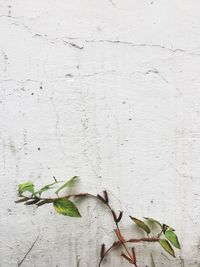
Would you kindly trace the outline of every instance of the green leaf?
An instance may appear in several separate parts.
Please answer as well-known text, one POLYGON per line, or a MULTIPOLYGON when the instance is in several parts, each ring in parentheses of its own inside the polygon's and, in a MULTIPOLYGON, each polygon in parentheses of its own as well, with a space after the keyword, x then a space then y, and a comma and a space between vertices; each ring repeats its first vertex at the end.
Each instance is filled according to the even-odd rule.
POLYGON ((53 203, 53 205, 55 209, 58 213, 66 216, 75 217, 81 217, 81 216, 76 206, 69 200, 65 198, 58 198, 60 199, 56 199, 53 203))
POLYGON ((146 217, 144 217, 144 219, 153 224, 158 224, 162 229, 162 224, 158 221, 152 218, 146 217))
POLYGON ((171 256, 175 257, 175 255, 174 251, 169 242, 165 239, 161 239, 160 238, 159 243, 171 256))
POLYGON ((129 216, 136 224, 139 228, 143 229, 147 234, 150 234, 151 230, 150 230, 149 226, 142 221, 138 219, 131 216, 129 216))
POLYGON ((165 236, 171 243, 173 245, 177 248, 180 249, 180 247, 181 249, 180 244, 176 235, 174 232, 174 230, 173 232, 170 228, 166 230, 164 234, 165 236))
POLYGON ((72 187, 74 185, 78 178, 78 176, 75 176, 73 177, 62 185, 60 188, 59 187, 55 193, 57 194, 63 189, 67 187, 72 187))
POLYGON ((33 195, 34 191, 34 186, 32 182, 25 182, 27 183, 20 184, 18 185, 18 189, 19 195, 20 195, 25 192, 27 191, 32 193, 33 195))
POLYGON ((51 189, 55 187, 52 186, 54 185, 59 182, 57 182, 56 180, 56 182, 43 186, 41 189, 35 192, 34 191, 34 195, 38 194, 41 195, 42 193, 51 189))

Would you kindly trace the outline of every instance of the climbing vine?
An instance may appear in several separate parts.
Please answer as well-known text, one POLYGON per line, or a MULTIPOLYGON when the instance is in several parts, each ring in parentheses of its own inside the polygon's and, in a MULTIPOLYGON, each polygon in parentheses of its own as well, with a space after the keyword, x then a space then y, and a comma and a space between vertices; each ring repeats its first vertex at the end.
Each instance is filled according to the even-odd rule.
POLYGON ((121 256, 130 264, 136 267, 138 267, 137 258, 133 244, 144 242, 154 242, 161 246, 165 251, 173 257, 175 257, 174 247, 180 250, 180 244, 173 228, 152 218, 144 217, 144 221, 131 216, 129 216, 132 223, 136 224, 136 226, 143 230, 145 236, 142 238, 124 238, 120 229, 120 223, 124 215, 123 211, 116 212, 110 205, 109 196, 108 192, 106 190, 101 193, 96 195, 89 193, 84 193, 68 194, 65 196, 58 196, 61 190, 74 186, 78 178, 77 175, 65 182, 57 181, 55 177, 53 182, 44 186, 37 190, 32 182, 26 182, 18 185, 18 199, 15 203, 23 203, 28 206, 31 205, 35 205, 38 207, 48 204, 52 204, 57 213, 65 216, 74 217, 81 217, 80 211, 74 203, 72 199, 79 198, 92 198, 102 203, 110 213, 115 226, 114 232, 116 237, 114 242, 107 248, 104 243, 100 245, 100 254, 98 267, 102 266, 107 255, 115 248, 121 248, 121 256), (57 197, 48 198, 42 196, 44 192, 55 189, 56 187, 55 196, 57 197), (155 224, 160 228, 158 233, 153 236, 151 226, 155 224))

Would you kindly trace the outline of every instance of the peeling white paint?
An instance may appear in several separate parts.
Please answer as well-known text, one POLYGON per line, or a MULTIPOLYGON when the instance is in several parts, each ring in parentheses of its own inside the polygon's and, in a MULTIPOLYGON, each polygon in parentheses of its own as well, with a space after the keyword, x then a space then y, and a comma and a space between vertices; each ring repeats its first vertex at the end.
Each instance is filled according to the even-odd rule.
MULTIPOLYGON (((96 193, 106 188, 112 192, 114 204, 118 210, 123 208, 128 215, 155 217, 176 228, 182 245, 182 250, 175 261, 164 257, 157 246, 137 246, 140 267, 151 266, 150 248, 152 248, 156 267, 200 267, 199 203, 200 143, 200 45, 200 25, 199 16, 200 2, 196 0, 122 0, 92 0, 54 1, 0 0, 0 7, 0 144, 1 148, 0 167, 1 184, 0 211, 0 267, 17 267, 38 236, 37 241, 21 266, 51 267, 93 267, 97 266, 101 242, 112 243, 114 236, 111 230, 113 226, 110 220, 96 203, 86 201, 80 206, 84 218, 75 220, 56 215, 51 207, 37 209, 14 204, 17 183, 26 180, 31 180, 39 186, 49 182, 54 175, 59 179, 65 179, 77 174, 82 178, 77 190, 96 193)), ((105 267, 127 266, 126 261, 110 255, 105 267)), ((121 227, 130 235, 132 230, 128 216, 121 227)))

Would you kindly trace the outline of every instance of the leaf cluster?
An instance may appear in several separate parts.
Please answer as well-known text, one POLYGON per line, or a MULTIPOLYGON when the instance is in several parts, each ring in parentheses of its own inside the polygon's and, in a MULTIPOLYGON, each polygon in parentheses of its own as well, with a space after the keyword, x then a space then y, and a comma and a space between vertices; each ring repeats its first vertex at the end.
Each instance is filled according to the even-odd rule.
MULTIPOLYGON (((56 184, 61 183, 56 180, 52 183, 44 186, 38 190, 35 191, 35 187, 33 183, 31 182, 26 182, 22 184, 19 184, 18 189, 18 194, 20 198, 20 199, 15 202, 17 203, 26 202, 23 204, 28 205, 32 205, 36 204, 38 207, 44 205, 44 204, 53 203, 53 206, 56 211, 60 214, 67 216, 74 217, 81 217, 81 216, 78 209, 72 201, 65 197, 60 197, 53 199, 45 199, 41 198, 42 193, 43 193, 49 190, 53 189, 56 184), (24 193, 25 193, 27 192, 31 193, 31 196, 25 196, 24 193)), ((55 192, 57 196, 61 190, 72 187, 74 185, 78 178, 79 177, 75 176, 63 183, 55 192)))
POLYGON ((173 246, 178 249, 182 248, 180 246, 180 244, 177 235, 175 234, 175 230, 173 229, 169 226, 165 224, 163 224, 156 220, 152 218, 150 218, 144 217, 145 221, 140 220, 131 216, 130 215, 131 220, 141 229, 146 232, 146 233, 148 237, 151 232, 150 225, 157 224, 161 229, 161 230, 157 235, 157 241, 165 250, 167 252, 172 256, 175 257, 175 253, 173 247, 171 246, 173 246))
POLYGON ((146 237, 138 239, 131 239, 127 240, 123 237, 119 227, 119 224, 122 219, 123 215, 123 211, 116 212, 111 208, 107 191, 103 191, 103 195, 98 194, 96 196, 88 193, 70 194, 66 196, 59 196, 60 192, 65 189, 69 189, 74 186, 79 177, 75 176, 70 179, 64 182, 59 182, 54 177, 54 182, 46 185, 36 190, 35 186, 32 182, 28 181, 18 185, 18 194, 19 198, 15 203, 23 203, 26 205, 35 205, 38 207, 42 206, 46 204, 52 203, 54 208, 57 213, 65 216, 74 217, 82 217, 77 207, 71 198, 89 196, 94 197, 104 204, 110 211, 112 215, 113 220, 116 226, 115 232, 117 239, 110 248, 106 249, 104 244, 102 244, 101 251, 100 255, 101 257, 99 265, 100 266, 108 252, 115 247, 122 246, 124 250, 121 255, 124 258, 130 263, 136 267, 137 267, 136 257, 134 247, 129 250, 126 245, 126 243, 149 242, 155 242, 159 244, 164 250, 172 256, 175 257, 175 252, 173 247, 180 249, 180 244, 177 236, 174 229, 166 224, 162 223, 157 220, 148 217, 144 217, 144 220, 141 220, 132 216, 129 216, 133 223, 139 228, 146 233, 146 237), (55 198, 44 198, 43 193, 54 189, 55 198), (157 225, 160 230, 156 235, 152 233, 152 226, 157 225), (59 186, 57 185, 63 183, 59 186))

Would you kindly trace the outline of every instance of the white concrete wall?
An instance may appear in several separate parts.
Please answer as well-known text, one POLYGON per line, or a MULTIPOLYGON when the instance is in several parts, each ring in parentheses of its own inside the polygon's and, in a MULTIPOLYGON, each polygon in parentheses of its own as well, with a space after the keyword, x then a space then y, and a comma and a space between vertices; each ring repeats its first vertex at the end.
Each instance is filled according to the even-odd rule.
MULTIPOLYGON (((200 193, 200 64, 200 21, 199 16, 200 0, 37 0, 0 0, 0 148, 0 267, 16 267, 38 236, 37 242, 21 266, 34 267, 96 267, 100 244, 104 241, 108 244, 113 242, 112 223, 109 216, 94 202, 84 202, 80 208, 83 215, 83 219, 72 219, 56 215, 51 206, 38 209, 14 204, 17 183, 27 180, 33 180, 38 186, 50 182, 53 175, 60 179, 66 179, 77 174, 82 178, 77 190, 96 193, 106 188, 112 192, 116 209, 124 208, 127 216, 121 228, 134 230, 129 221, 128 213, 137 217, 152 216, 176 228, 182 244, 182 250, 175 260, 167 260, 156 245, 152 246, 156 267, 190 266, 195 267, 200 266, 200 193)), ((152 266, 147 247, 137 246, 140 267, 152 266)), ((124 261, 111 254, 105 266, 116 267, 129 265, 124 261)))

